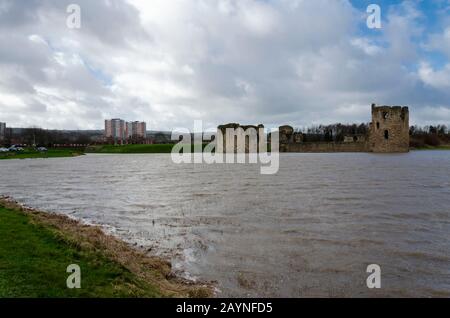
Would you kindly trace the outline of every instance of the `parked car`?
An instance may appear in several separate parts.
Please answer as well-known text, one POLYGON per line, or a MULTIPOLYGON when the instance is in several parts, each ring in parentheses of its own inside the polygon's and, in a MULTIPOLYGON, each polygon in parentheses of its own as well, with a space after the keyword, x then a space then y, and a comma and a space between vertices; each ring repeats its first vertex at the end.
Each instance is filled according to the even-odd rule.
POLYGON ((37 151, 42 152, 46 152, 49 150, 47 148, 43 147, 40 147, 36 148, 37 151))
POLYGON ((17 145, 13 145, 7 150, 14 152, 20 152, 25 150, 21 147, 15 146, 17 145))
POLYGON ((4 147, 0 148, 0 153, 4 153, 9 152, 9 149, 7 148, 2 148, 4 147))

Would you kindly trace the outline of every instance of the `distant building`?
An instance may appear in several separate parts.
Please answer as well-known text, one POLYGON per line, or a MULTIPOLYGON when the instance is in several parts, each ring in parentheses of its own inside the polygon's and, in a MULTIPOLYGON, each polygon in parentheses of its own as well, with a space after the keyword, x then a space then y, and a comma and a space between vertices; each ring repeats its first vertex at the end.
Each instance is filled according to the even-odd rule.
POLYGON ((112 119, 108 120, 105 120, 105 138, 109 141, 115 144, 124 144, 132 140, 137 141, 139 140, 144 141, 146 137, 146 123, 137 121, 133 122, 127 122, 121 119, 112 119))
POLYGON ((127 140, 131 138, 132 138, 133 134, 133 130, 132 123, 128 122, 125 123, 126 127, 125 136, 127 140))
POLYGON ((131 137, 134 138, 146 138, 146 124, 147 123, 143 122, 136 121, 131 123, 132 128, 132 132, 131 137))
POLYGON ((127 138, 126 133, 127 128, 126 127, 126 123, 124 120, 118 119, 112 119, 110 120, 105 120, 105 136, 107 140, 110 140, 114 142, 114 144, 124 144, 127 138))
POLYGON ((5 140, 6 134, 6 123, 0 122, 0 141, 1 141, 5 140))

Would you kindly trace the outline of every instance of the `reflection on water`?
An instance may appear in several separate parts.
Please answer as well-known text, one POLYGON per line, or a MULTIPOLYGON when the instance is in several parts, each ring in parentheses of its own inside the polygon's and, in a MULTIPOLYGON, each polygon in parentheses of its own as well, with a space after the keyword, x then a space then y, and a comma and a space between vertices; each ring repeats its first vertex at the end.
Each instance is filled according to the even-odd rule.
POLYGON ((32 207, 68 214, 92 223, 101 224, 122 238, 145 248, 149 251, 172 259, 176 271, 192 277, 217 281, 222 296, 283 296, 287 297, 334 296, 450 296, 450 152, 415 152, 401 155, 345 154, 282 154, 278 175, 260 175, 258 165, 174 165, 168 155, 89 155, 77 158, 41 160, 0 161, 1 177, 0 194, 9 195, 32 207), (377 291, 366 289, 366 266, 374 263, 382 267, 382 289, 377 291))

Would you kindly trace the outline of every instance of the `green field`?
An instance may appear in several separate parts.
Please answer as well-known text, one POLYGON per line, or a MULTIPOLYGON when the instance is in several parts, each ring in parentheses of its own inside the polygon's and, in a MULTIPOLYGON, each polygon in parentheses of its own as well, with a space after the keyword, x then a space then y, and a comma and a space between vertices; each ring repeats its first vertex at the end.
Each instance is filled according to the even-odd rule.
POLYGON ((440 146, 427 146, 411 148, 411 150, 443 150, 450 150, 450 145, 442 145, 440 146))
POLYGON ((159 291, 154 287, 141 282, 137 278, 124 268, 93 251, 83 251, 67 244, 64 240, 49 229, 32 223, 26 215, 0 207, 0 270, 0 297, 87 297, 160 296, 159 291), (82 289, 67 289, 66 280, 69 274, 65 273, 67 266, 73 263, 79 265, 82 270, 82 289))
POLYGON ((124 243, 104 235, 95 228, 77 225, 72 221, 59 216, 44 216, 45 214, 31 214, 0 204, 0 298, 47 297, 53 298, 66 297, 155 297, 192 295, 191 296, 208 295, 192 292, 193 288, 170 283, 166 279, 163 267, 167 273, 171 268, 159 260, 148 260, 144 254, 133 251, 124 243), (69 289, 65 283, 69 275, 66 271, 69 264, 78 264, 81 269, 81 289, 69 289))
MULTIPOLYGON (((147 145, 107 145, 87 147, 86 152, 89 153, 93 153, 116 154, 156 154, 171 153, 172 149, 175 146, 172 144, 151 144, 147 145)), ((192 145, 191 151, 194 152, 194 146, 192 145)), ((204 143, 203 147, 207 145, 204 143)))
POLYGON ((157 144, 143 145, 140 144, 136 145, 105 145, 88 147, 86 150, 87 153, 99 153, 120 154, 128 154, 151 153, 170 153, 174 145, 170 144, 157 144))
POLYGON ((5 159, 24 159, 51 158, 72 157, 82 155, 84 151, 77 149, 49 149, 45 152, 39 152, 32 149, 26 149, 21 152, 16 152, 0 153, 0 160, 5 159))

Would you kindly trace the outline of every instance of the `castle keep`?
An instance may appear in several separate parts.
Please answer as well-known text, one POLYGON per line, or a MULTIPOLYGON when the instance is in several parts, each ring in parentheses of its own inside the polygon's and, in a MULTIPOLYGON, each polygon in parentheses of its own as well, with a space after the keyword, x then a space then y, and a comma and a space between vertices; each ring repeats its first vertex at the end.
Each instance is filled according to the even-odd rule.
POLYGON ((376 107, 373 103, 372 108, 372 120, 369 131, 369 143, 370 151, 378 153, 384 153, 407 152, 409 151, 409 112, 408 107, 399 107, 401 106, 391 107, 386 106, 376 107))
MULTIPOLYGON (((280 152, 363 152, 386 153, 396 153, 409 152, 409 111, 408 107, 394 106, 378 106, 372 104, 371 115, 372 113, 372 120, 366 134, 357 134, 345 136, 342 141, 326 142, 306 142, 303 133, 294 131, 293 127, 287 125, 279 127, 279 148, 280 152)), ((249 145, 247 129, 252 127, 257 131, 265 126, 261 125, 255 126, 242 126, 238 124, 229 124, 217 127, 223 134, 223 139, 218 142, 218 148, 220 152, 252 152, 259 151, 256 145, 249 145), (238 140, 242 140, 241 145, 238 150, 238 140), (227 131, 227 128, 233 128, 235 132, 227 131), (235 143, 228 143, 231 139, 235 143)), ((270 140, 270 134, 267 139, 270 140)))

